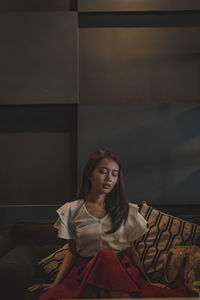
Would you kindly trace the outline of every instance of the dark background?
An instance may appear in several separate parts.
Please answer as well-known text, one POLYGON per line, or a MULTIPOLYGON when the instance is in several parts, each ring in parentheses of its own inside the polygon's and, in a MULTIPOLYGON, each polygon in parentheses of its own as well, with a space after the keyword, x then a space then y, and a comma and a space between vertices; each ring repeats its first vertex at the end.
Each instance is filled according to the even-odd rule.
POLYGON ((83 167, 91 152, 100 147, 109 147, 120 156, 124 170, 126 190, 129 201, 137 203, 144 201, 151 205, 190 205, 195 208, 199 205, 200 189, 200 60, 200 1, 121 0, 108 0, 50 1, 12 1, 2 0, 0 4, 0 199, 0 226, 6 225, 19 219, 56 218, 55 209, 62 204, 75 198, 79 186, 83 167))

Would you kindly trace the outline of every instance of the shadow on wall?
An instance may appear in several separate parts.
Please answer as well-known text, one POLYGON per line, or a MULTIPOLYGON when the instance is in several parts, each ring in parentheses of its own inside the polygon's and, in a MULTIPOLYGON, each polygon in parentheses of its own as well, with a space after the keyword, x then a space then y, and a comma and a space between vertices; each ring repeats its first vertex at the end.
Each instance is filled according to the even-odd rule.
POLYGON ((140 204, 143 200, 153 204, 199 204, 198 196, 200 193, 199 177, 200 161, 200 105, 196 104, 192 104, 174 103, 174 104, 163 103, 158 105, 147 104, 121 105, 89 105, 80 109, 79 140, 79 172, 89 153, 103 146, 109 148, 117 153, 121 158, 125 176, 127 195, 129 200, 140 204), (83 147, 87 141, 87 147, 83 147))
POLYGON ((125 130, 130 138, 129 140, 125 134, 121 134, 121 141, 128 154, 125 161, 125 172, 127 169, 127 182, 129 198, 133 195, 137 202, 146 201, 150 203, 177 204, 199 204, 200 188, 200 124, 200 106, 197 104, 186 104, 164 104, 160 105, 148 115, 144 117, 145 113, 140 111, 140 120, 137 124, 137 116, 133 120, 131 126, 125 130), (131 146, 131 138, 134 142, 131 146))
POLYGON ((191 105, 189 110, 187 105, 179 105, 179 108, 172 119, 173 121, 174 132, 173 133, 172 156, 173 168, 172 172, 174 181, 175 184, 170 193, 172 198, 179 202, 188 203, 193 203, 198 204, 200 196, 200 106, 195 104, 191 105))
MULTIPOLYGON (((172 118, 173 126, 176 132, 176 134, 172 133, 174 138, 173 143, 175 146, 186 143, 189 140, 196 137, 200 137, 200 104, 189 104, 191 105, 185 104, 178 104, 174 109, 172 106, 172 113, 174 110, 174 117, 172 118)), ((200 142, 199 144, 199 149, 200 147, 200 142)))
POLYGON ((188 203, 186 204, 192 203, 199 204, 200 198, 200 169, 196 171, 195 171, 184 180, 181 183, 177 184, 175 188, 171 192, 171 197, 180 203, 188 203))

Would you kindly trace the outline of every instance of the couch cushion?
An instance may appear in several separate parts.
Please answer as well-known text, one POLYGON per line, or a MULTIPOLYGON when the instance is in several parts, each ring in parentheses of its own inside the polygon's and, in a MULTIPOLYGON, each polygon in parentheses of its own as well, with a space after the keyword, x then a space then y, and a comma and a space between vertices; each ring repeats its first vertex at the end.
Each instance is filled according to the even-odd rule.
POLYGON ((24 244, 14 248, 5 255, 0 259, 0 285, 1 297, 5 296, 6 297, 10 296, 14 296, 17 292, 22 290, 30 284, 34 276, 37 264, 38 256, 38 247, 32 243, 33 244, 24 244))
POLYGON ((40 221, 25 221, 17 222, 17 223, 13 225, 13 236, 14 246, 24 243, 26 243, 33 242, 39 245, 53 244, 57 244, 58 246, 62 246, 66 241, 62 240, 57 237, 57 231, 53 226, 53 222, 51 221, 46 220, 42 220, 40 221))
POLYGON ((174 246, 187 245, 200 245, 200 225, 195 224, 171 215, 162 212, 149 206, 145 203, 141 206, 140 212, 144 217, 147 221, 150 229, 146 234, 135 242, 135 246, 139 253, 145 269, 148 275, 153 282, 160 282, 164 281, 162 270, 162 266, 161 255, 166 252, 168 252, 170 248, 174 246))
POLYGON ((54 252, 58 250, 58 247, 60 247, 60 245, 54 244, 48 244, 44 245, 41 245, 39 248, 39 260, 41 260, 45 258, 54 252))
POLYGON ((2 229, 0 233, 0 257, 1 257, 6 254, 6 253, 12 249, 12 235, 11 228, 5 228, 7 229, 2 229))
POLYGON ((196 224, 200 225, 200 214, 183 214, 185 215, 180 215, 179 218, 183 219, 196 224))
POLYGON ((45 258, 40 261, 39 262, 40 267, 42 267, 45 272, 49 274, 51 280, 53 281, 55 278, 58 272, 60 266, 64 258, 65 254, 68 249, 68 245, 66 243, 64 246, 55 251, 45 258))

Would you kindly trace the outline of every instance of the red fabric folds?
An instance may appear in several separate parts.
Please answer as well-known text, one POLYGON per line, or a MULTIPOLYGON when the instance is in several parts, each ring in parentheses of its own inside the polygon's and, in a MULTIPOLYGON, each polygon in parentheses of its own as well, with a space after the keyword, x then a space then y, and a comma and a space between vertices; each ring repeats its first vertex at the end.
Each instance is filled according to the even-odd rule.
POLYGON ((49 300, 87 298, 100 298, 100 289, 121 291, 129 293, 130 295, 136 293, 141 297, 147 298, 160 297, 186 297, 188 296, 185 288, 171 290, 154 286, 150 284, 145 280, 144 280, 136 266, 134 266, 128 253, 128 249, 120 254, 116 254, 108 249, 102 249, 92 258, 79 258, 70 272, 60 284, 52 288, 40 296, 39 300, 49 300))

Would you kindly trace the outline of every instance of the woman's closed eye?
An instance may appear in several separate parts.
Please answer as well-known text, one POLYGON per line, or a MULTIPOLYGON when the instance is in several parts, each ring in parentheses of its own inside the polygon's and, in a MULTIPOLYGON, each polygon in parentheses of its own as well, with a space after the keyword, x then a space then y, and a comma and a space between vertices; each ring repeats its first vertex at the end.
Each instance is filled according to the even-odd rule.
MULTIPOLYGON (((100 173, 102 174, 109 175, 109 172, 105 171, 102 171, 101 169, 100 173)), ((118 173, 112 173, 111 174, 113 177, 117 177, 118 175, 118 173)))
POLYGON ((100 170, 99 172, 102 174, 107 174, 107 171, 105 170, 100 170))
POLYGON ((118 176, 118 172, 114 172, 116 173, 112 173, 113 178, 114 177, 117 177, 118 176))

